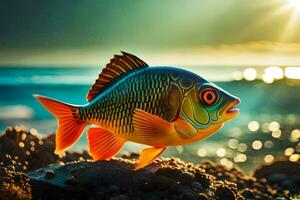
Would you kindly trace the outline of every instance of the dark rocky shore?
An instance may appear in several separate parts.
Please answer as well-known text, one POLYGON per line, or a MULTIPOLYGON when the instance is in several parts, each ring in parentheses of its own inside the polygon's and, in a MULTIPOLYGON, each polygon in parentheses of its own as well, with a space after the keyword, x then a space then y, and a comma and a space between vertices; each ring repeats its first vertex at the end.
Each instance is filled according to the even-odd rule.
POLYGON ((300 163, 294 163, 287 161, 278 161, 266 166, 262 166, 256 170, 253 177, 247 176, 241 171, 235 168, 229 170, 220 165, 207 162, 198 164, 186 163, 176 158, 158 159, 147 168, 136 171, 132 171, 136 155, 126 156, 105 161, 92 162, 87 152, 78 153, 74 152, 61 156, 54 155, 54 134, 43 138, 33 129, 26 131, 19 127, 7 129, 0 137, 0 200, 15 199, 111 199, 116 200, 139 199, 192 199, 209 200, 254 199, 282 199, 298 198, 300 189, 300 163))

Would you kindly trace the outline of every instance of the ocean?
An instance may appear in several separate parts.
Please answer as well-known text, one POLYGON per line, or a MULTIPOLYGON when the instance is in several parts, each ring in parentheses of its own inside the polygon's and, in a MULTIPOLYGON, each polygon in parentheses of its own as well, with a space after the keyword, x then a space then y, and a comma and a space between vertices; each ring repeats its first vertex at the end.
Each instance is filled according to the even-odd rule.
MULTIPOLYGON (((101 67, 78 67, 74 68, 52 67, 0 67, 0 88, 2 93, 0 99, 0 129, 2 130, 9 125, 13 126, 20 123, 39 128, 43 132, 55 131, 55 124, 53 124, 53 117, 41 107, 33 97, 32 94, 41 94, 67 102, 75 104, 86 104, 86 93, 97 78, 101 70, 101 67), (44 123, 48 123, 50 124, 44 127, 44 123)), ((214 80, 230 80, 230 74, 233 69, 227 70, 225 74, 218 75, 213 71, 215 70, 201 70, 197 73, 201 74, 205 72, 205 76, 214 80)))
MULTIPOLYGON (((189 161, 197 162, 205 157, 212 157, 217 160, 225 157, 233 162, 236 155, 249 153, 250 156, 259 153, 251 148, 252 142, 259 139, 263 144, 268 140, 272 141, 276 144, 273 140, 285 141, 280 148, 275 148, 279 156, 287 145, 293 146, 297 150, 298 142, 287 141, 292 131, 299 129, 300 101, 300 87, 299 80, 291 80, 285 79, 277 81, 271 84, 267 84, 260 80, 249 81, 241 80, 233 80, 233 74, 242 72, 243 68, 237 67, 228 68, 222 67, 189 67, 188 69, 210 80, 241 99, 241 103, 239 107, 241 111, 239 117, 227 123, 222 130, 205 140, 185 147, 170 148, 167 154, 177 156, 189 161), (274 138, 270 130, 265 131, 263 126, 272 122, 276 122, 281 124, 282 135, 278 138, 274 138), (246 150, 239 151, 237 148, 231 148, 229 142, 233 139, 248 146, 246 150), (254 121, 259 123, 259 129, 255 131, 250 131, 249 124, 254 121), (226 154, 219 156, 215 153, 218 148, 226 149, 226 154)), ((56 126, 55 118, 48 113, 32 96, 32 94, 40 94, 73 104, 86 104, 86 93, 97 78, 101 68, 99 67, 78 67, 74 68, 66 67, 0 67, 0 89, 1 93, 0 100, 0 129, 4 130, 6 127, 20 125, 28 129, 34 128, 43 135, 55 132, 56 126)), ((73 148, 75 150, 87 149, 85 137, 84 135, 73 148)), ((127 151, 139 151, 139 145, 130 143, 122 150, 127 151)), ((272 149, 262 148, 261 152, 263 157, 269 151, 273 153, 272 149)), ((257 162, 261 162, 261 159, 255 162, 248 157, 248 166, 250 161, 255 164, 257 162)))

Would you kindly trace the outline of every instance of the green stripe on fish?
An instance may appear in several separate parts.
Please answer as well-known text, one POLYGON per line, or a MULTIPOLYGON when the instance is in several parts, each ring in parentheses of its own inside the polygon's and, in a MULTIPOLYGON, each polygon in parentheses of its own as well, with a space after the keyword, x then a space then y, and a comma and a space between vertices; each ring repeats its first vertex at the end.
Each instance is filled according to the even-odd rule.
POLYGON ((239 103, 239 99, 196 74, 186 70, 174 67, 150 67, 143 61, 137 57, 128 53, 122 52, 124 54, 114 56, 102 71, 95 83, 89 91, 87 96, 88 104, 81 106, 68 105, 42 96, 35 96, 58 120, 56 147, 57 152, 64 151, 77 141, 86 125, 91 124, 97 126, 88 131, 89 152, 95 160, 108 159, 117 153, 126 141, 149 145, 153 147, 144 150, 138 163, 136 169, 146 166, 164 151, 166 147, 193 143, 209 136, 221 128, 225 122, 234 118, 239 110, 232 108, 239 103))

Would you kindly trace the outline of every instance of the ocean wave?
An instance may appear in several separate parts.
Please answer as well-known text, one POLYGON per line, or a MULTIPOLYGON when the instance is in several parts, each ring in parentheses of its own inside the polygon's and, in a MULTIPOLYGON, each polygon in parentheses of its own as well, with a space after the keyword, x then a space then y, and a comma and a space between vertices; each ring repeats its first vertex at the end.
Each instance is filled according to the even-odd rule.
MULTIPOLYGON (((85 68, 52 68, 42 67, 40 68, 0 68, 0 86, 7 86, 30 85, 90 85, 94 83, 102 69, 101 67, 85 68)), ((189 66, 191 67, 178 67, 191 70, 200 75, 212 81, 228 81, 232 80, 232 73, 238 69, 232 68, 226 69, 214 68, 204 69, 204 68, 189 66)))
POLYGON ((33 115, 34 115, 34 111, 31 107, 23 105, 13 105, 11 106, 1 106, 0 109, 0 120, 25 119, 32 119, 33 115))
POLYGON ((48 84, 46 85, 64 84, 69 85, 67 84, 74 85, 88 85, 92 84, 95 80, 93 80, 97 78, 93 77, 84 75, 35 75, 31 77, 21 76, 17 77, 11 76, 2 77, 0 80, 0 85, 43 85, 48 84))

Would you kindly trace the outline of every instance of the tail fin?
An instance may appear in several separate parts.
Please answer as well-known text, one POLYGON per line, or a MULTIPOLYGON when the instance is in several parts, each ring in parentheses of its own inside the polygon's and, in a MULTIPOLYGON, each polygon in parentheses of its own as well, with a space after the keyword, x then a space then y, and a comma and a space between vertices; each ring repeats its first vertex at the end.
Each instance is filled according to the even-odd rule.
POLYGON ((78 140, 82 133, 87 123, 81 121, 79 117, 79 106, 70 105, 65 103, 60 102, 56 100, 43 96, 37 95, 33 95, 49 112, 57 118, 58 127, 56 133, 56 148, 55 153, 60 153, 64 151, 72 145, 78 140))

